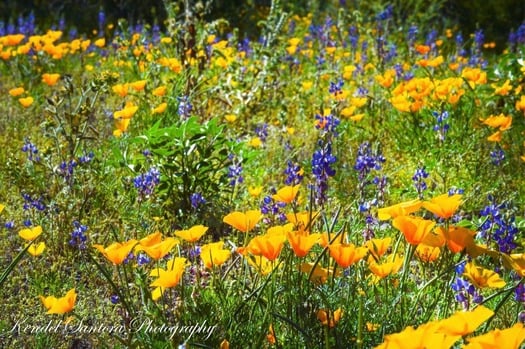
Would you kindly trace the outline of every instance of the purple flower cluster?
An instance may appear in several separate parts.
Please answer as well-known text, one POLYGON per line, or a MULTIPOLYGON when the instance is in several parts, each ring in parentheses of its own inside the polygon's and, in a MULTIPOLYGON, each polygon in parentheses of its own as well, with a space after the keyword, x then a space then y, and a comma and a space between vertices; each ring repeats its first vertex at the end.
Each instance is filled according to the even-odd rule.
POLYGON ((426 189, 427 191, 427 184, 425 180, 428 178, 429 174, 430 173, 426 172, 424 165, 423 167, 418 167, 415 172, 415 173, 412 178, 414 186, 415 186, 419 199, 423 199, 423 194, 426 189))
POLYGON ((303 179, 303 175, 301 173, 301 169, 300 165, 291 161, 287 161, 287 167, 284 172, 285 176, 286 174, 285 184, 293 186, 301 183, 303 179))
POLYGON ((43 211, 47 208, 42 199, 43 198, 34 198, 30 195, 26 193, 22 193, 22 197, 24 200, 23 209, 26 211, 34 208, 38 211, 43 211))
POLYGON ((265 142, 268 136, 268 124, 264 123, 263 123, 256 126, 255 131, 256 136, 263 142, 265 142))
POLYGON ((369 183, 365 183, 365 179, 372 170, 380 170, 382 166, 380 165, 386 161, 383 155, 379 151, 373 152, 371 146, 369 142, 365 141, 359 146, 356 161, 354 168, 358 173, 359 182, 364 185, 369 183))
POLYGON ((489 197, 490 204, 480 211, 480 216, 485 219, 482 225, 481 224, 479 235, 480 237, 489 241, 494 241, 499 251, 508 254, 517 248, 516 238, 519 232, 515 222, 515 217, 506 213, 507 205, 505 204, 499 204, 491 197, 489 197))
POLYGON ((491 163, 496 166, 498 166, 502 164, 505 159, 505 153, 502 148, 498 145, 496 145, 494 149, 490 153, 491 163))
POLYGON ((464 310, 469 310, 471 303, 479 304, 483 302, 483 297, 471 283, 467 280, 461 276, 464 272, 466 262, 464 261, 458 265, 455 269, 457 275, 451 287, 455 292, 455 298, 457 302, 461 304, 464 310))
POLYGON ((196 193, 191 194, 190 199, 191 205, 194 209, 198 209, 199 207, 207 202, 204 198, 201 193, 196 192, 196 193))
POLYGON ((337 95, 341 93, 342 92, 342 88, 344 84, 344 80, 340 79, 336 82, 330 82, 329 87, 329 93, 333 95, 337 95))
POLYGON ((24 143, 24 144, 21 149, 23 153, 27 153, 27 157, 28 161, 35 162, 39 162, 40 160, 39 151, 36 145, 30 142, 29 138, 25 138, 24 143))
POLYGON ((153 167, 145 173, 140 174, 134 178, 133 182, 135 187, 138 191, 140 200, 148 198, 153 192, 156 186, 156 185, 160 183, 160 172, 157 168, 153 167))
POLYGON ((321 205, 325 203, 327 199, 328 181, 329 177, 335 176, 336 172, 331 166, 336 162, 337 158, 332 153, 332 146, 331 142, 325 142, 321 140, 318 144, 319 147, 313 154, 311 162, 312 168, 312 172, 315 178, 315 193, 316 203, 321 205))
POLYGON ((77 166, 78 165, 77 161, 73 159, 73 160, 61 162, 58 168, 58 174, 62 177, 63 177, 66 182, 71 183, 73 178, 74 170, 77 166))
POLYGON ((88 227, 79 223, 78 221, 74 221, 73 223, 74 229, 72 233, 71 234, 71 238, 69 242, 70 246, 82 250, 86 249, 86 244, 87 238, 86 234, 85 234, 88 229, 88 227))
POLYGON ((189 100, 188 96, 180 96, 182 97, 177 97, 178 102, 179 102, 177 111, 179 116, 182 118, 180 119, 185 119, 189 118, 191 113, 193 109, 193 107, 189 100))
POLYGON ((443 142, 450 127, 448 123, 445 121, 449 118, 449 114, 448 111, 444 111, 441 113, 434 111, 432 114, 436 120, 436 124, 434 125, 433 130, 437 132, 438 138, 441 142, 443 142))
POLYGON ((228 167, 228 172, 227 176, 230 180, 229 184, 231 185, 229 186, 235 186, 238 184, 243 183, 244 179, 242 175, 242 166, 239 164, 234 163, 228 167))
POLYGON ((337 130, 336 130, 339 124, 340 124, 340 120, 336 117, 331 114, 324 116, 317 114, 315 116, 316 122, 315 127, 323 131, 322 134, 330 133, 332 135, 336 137, 338 136, 337 130))
MULTIPOLYGON (((281 223, 287 220, 283 210, 286 205, 284 202, 275 201, 271 195, 268 195, 263 198, 260 208, 262 214, 267 215, 263 220, 265 224, 272 224, 276 221, 281 223)), ((271 190, 271 194, 275 194, 276 191, 273 187, 271 190)))
POLYGON ((32 10, 26 18, 21 15, 20 14, 17 20, 16 25, 10 21, 7 25, 4 21, 0 21, 0 36, 4 36, 7 35, 20 33, 29 36, 35 34, 36 30, 35 16, 32 10))

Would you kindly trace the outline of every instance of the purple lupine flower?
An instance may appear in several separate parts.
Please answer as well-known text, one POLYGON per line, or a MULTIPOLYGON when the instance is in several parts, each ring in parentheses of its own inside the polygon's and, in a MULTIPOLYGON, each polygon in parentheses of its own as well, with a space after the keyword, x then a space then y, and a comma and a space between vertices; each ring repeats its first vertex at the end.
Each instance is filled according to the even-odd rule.
POLYGON ((33 162, 39 162, 40 160, 39 151, 36 145, 30 142, 29 138, 25 138, 24 140, 24 144, 21 149, 23 153, 27 153, 27 157, 28 161, 33 162))
POLYGON ((178 110, 178 114, 182 119, 186 119, 189 118, 193 109, 193 107, 190 101, 189 100, 188 96, 180 96, 182 97, 177 97, 178 103, 179 101, 177 112, 178 110))
POLYGON ((190 197, 191 206, 195 209, 204 204, 207 202, 204 198, 201 193, 192 193, 190 197))
POLYGON ((160 183, 160 171, 156 167, 152 167, 150 170, 145 173, 140 174, 134 178, 133 182, 135 187, 138 191, 140 200, 145 199, 152 195, 156 185, 160 183))
POLYGON ((303 178, 303 176, 301 173, 301 169, 300 165, 291 161, 287 161, 287 167, 284 172, 285 176, 286 174, 285 184, 293 186, 298 184, 302 182, 303 178))
POLYGON ((88 227, 79 223, 78 221, 74 221, 73 223, 74 227, 69 244, 73 247, 82 250, 86 249, 86 245, 87 237, 85 233, 88 229, 88 227))
POLYGON ((491 162, 493 165, 498 166, 502 164, 505 159, 505 153, 502 148, 498 145, 496 145, 493 151, 490 152, 491 162))
POLYGON ((415 187, 419 198, 423 200, 423 193, 428 189, 427 184, 425 180, 428 178, 429 174, 430 173, 426 172, 424 165, 423 167, 418 167, 415 172, 414 176, 412 178, 415 187))
POLYGON ((448 111, 444 111, 441 113, 440 113, 436 111, 432 112, 432 114, 435 118, 436 119, 436 123, 433 128, 434 131, 436 131, 439 140, 442 142, 446 139, 446 135, 450 127, 448 123, 445 121, 449 118, 449 114, 448 111))

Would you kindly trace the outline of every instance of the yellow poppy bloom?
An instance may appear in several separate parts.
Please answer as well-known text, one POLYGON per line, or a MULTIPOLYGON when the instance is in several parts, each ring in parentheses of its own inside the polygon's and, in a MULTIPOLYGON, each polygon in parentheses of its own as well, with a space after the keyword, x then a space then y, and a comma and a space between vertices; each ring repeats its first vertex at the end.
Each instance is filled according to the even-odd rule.
POLYGON ((156 88, 151 93, 155 96, 161 97, 165 95, 166 95, 167 91, 167 87, 165 86, 160 86, 156 88))
POLYGON ((305 234, 301 232, 297 231, 291 231, 286 234, 289 243, 293 250, 295 255, 300 258, 305 257, 313 246, 319 241, 321 234, 315 233, 317 234, 305 234))
POLYGON ((121 110, 116 111, 113 113, 114 119, 131 119, 138 109, 138 106, 129 103, 121 110))
POLYGON ((43 82, 49 86, 52 86, 56 84, 60 78, 60 74, 56 73, 44 73, 42 76, 42 82, 43 82))
POLYGON ((283 247, 285 238, 282 234, 266 234, 254 237, 249 243, 247 247, 248 252, 255 256, 264 256, 267 260, 272 261, 276 260, 280 253, 283 247))
POLYGON ((391 242, 392 239, 390 237, 386 237, 381 239, 375 238, 369 240, 365 243, 365 247, 367 247, 371 254, 377 259, 381 258, 387 251, 390 246, 391 242))
POLYGON ((317 316, 318 320, 323 324, 321 325, 327 326, 331 328, 335 327, 338 322, 339 322, 341 318, 343 313, 340 307, 338 309, 334 311, 321 309, 317 312, 317 316))
POLYGON ((249 191, 250 196, 255 198, 259 196, 261 194, 263 187, 261 186, 253 186, 248 188, 248 193, 249 191))
POLYGON ((187 264, 186 258, 180 257, 176 257, 168 261, 166 269, 158 268, 151 271, 150 275, 158 278, 149 285, 152 287, 170 288, 176 286, 179 282, 181 278, 185 268, 187 264))
POLYGON ((16 88, 11 89, 7 92, 13 97, 16 97, 22 95, 25 91, 26 90, 22 87, 18 87, 16 88))
POLYGON ((40 226, 34 226, 36 227, 23 229, 19 231, 19 236, 25 240, 30 241, 32 241, 36 239, 42 232, 42 227, 40 226))
POLYGON ((491 270, 486 269, 482 268, 484 267, 476 266, 473 261, 466 264, 465 269, 463 275, 477 288, 501 288, 506 285, 505 281, 495 272, 491 270))
POLYGON ((368 251, 368 249, 364 247, 356 247, 355 245, 351 244, 336 243, 336 244, 329 245, 330 256, 334 259, 341 268, 346 268, 356 263, 361 260, 365 256, 368 251))
POLYGON ((240 231, 245 233, 251 231, 263 216, 259 210, 250 210, 245 213, 237 211, 231 213, 227 215, 223 218, 223 222, 235 228, 240 231))
POLYGON ((168 104, 165 102, 163 102, 156 107, 152 109, 152 113, 155 114, 162 114, 167 108, 168 104))
POLYGON ((67 294, 61 298, 57 298, 53 296, 43 297, 45 296, 40 296, 41 301, 47 310, 47 314, 62 314, 67 313, 72 311, 74 307, 76 301, 77 295, 74 288, 65 293, 67 294))
POLYGON ((222 248, 224 244, 222 241, 218 243, 214 243, 201 246, 201 251, 200 256, 202 261, 206 268, 211 269, 215 266, 219 266, 225 263, 229 259, 231 255, 231 251, 222 248))
POLYGON ((32 105, 34 101, 33 97, 29 96, 27 97, 19 98, 18 100, 21 105, 26 108, 32 105))
POLYGON ((461 199, 462 195, 458 194, 451 195, 447 194, 442 194, 428 201, 423 202, 423 207, 437 216, 441 218, 446 219, 452 217, 461 204, 461 199))
POLYGON ((405 237, 406 241, 413 245, 416 245, 422 242, 430 232, 434 226, 435 226, 436 222, 428 220, 423 219, 419 217, 402 216, 398 216, 392 221, 392 225, 396 228, 402 232, 405 237))
POLYGON ((37 245, 33 244, 28 248, 27 252, 33 256, 38 256, 44 252, 46 246, 44 242, 41 242, 37 245))
POLYGON ((465 349, 498 349, 502 348, 509 349, 519 349, 525 340, 525 329, 522 323, 516 323, 511 327, 503 330, 495 329, 479 336, 468 338, 468 344, 463 347, 465 349))
POLYGON ((272 196, 272 197, 275 201, 282 202, 289 204, 294 201, 296 197, 300 187, 300 185, 296 185, 294 186, 286 186, 278 190, 277 193, 272 196))
POLYGON ((155 244, 147 245, 143 245, 140 243, 136 246, 135 251, 144 251, 150 257, 155 260, 159 260, 168 254, 179 242, 178 240, 172 237, 169 237, 162 241, 155 244))
POLYGON ((134 90, 138 92, 143 91, 146 85, 147 81, 148 80, 140 80, 138 81, 137 81, 129 83, 129 86, 134 89, 134 90))
POLYGON ((175 235, 179 237, 188 242, 195 242, 199 240, 206 232, 208 229, 208 227, 201 225, 196 225, 188 229, 175 232, 175 235))
POLYGON ((494 315, 493 311, 481 305, 470 311, 458 311, 448 318, 439 321, 438 331, 445 334, 453 336, 463 336, 473 332, 484 322, 494 315))
POLYGON ((132 239, 123 243, 115 242, 108 246, 104 248, 101 244, 94 244, 93 247, 103 254, 106 258, 114 264, 118 265, 122 264, 136 244, 137 244, 137 240, 132 239))
POLYGON ((378 209, 377 213, 380 220, 387 220, 391 218, 395 218, 398 216, 406 216, 419 210, 423 203, 418 199, 407 201, 396 204, 386 207, 378 209))

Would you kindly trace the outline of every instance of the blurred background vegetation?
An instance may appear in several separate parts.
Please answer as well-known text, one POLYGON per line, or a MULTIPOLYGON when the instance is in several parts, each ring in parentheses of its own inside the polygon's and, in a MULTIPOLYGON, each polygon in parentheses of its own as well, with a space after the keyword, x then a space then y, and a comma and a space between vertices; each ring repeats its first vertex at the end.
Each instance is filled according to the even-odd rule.
MULTIPOLYGON (((19 18, 27 18, 33 13, 38 28, 43 29, 57 26, 61 19, 66 24, 66 28, 73 24, 79 33, 90 34, 99 28, 99 13, 104 12, 105 24, 116 23, 116 19, 123 18, 131 24, 156 24, 163 28, 167 17, 166 4, 172 4, 182 18, 185 14, 183 9, 187 8, 207 20, 226 18, 232 27, 239 28, 241 35, 256 38, 260 29, 257 25, 258 21, 265 18, 269 11, 272 1, 268 0, 67 0, 5 0, 0 3, 0 24, 7 28, 11 24, 16 26, 19 18)), ((400 25, 408 23, 438 28, 453 27, 467 36, 478 29, 483 29, 486 41, 496 41, 499 48, 503 47, 511 30, 516 30, 525 19, 525 0, 501 0, 497 1, 475 0, 378 0, 371 1, 354 0, 297 0, 280 2, 284 11, 301 15, 312 13, 316 19, 328 14, 334 18, 342 7, 352 12, 359 9, 364 21, 374 20, 374 14, 392 4, 394 11, 394 17, 400 25)))

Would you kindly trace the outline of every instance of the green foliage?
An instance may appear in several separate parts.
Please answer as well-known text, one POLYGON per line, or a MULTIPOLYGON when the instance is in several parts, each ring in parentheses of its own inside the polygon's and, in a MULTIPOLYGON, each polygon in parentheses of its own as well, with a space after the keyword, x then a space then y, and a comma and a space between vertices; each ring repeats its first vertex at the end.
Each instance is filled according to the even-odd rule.
MULTIPOLYGON (((135 141, 141 143, 142 147, 150 150, 153 156, 152 163, 159 168, 162 175, 157 193, 162 209, 163 214, 185 226, 193 223, 202 222, 212 229, 215 236, 220 233, 222 225, 222 216, 226 214, 233 194, 234 187, 229 185, 227 175, 231 161, 229 157, 236 153, 237 146, 226 138, 223 125, 218 124, 218 118, 213 118, 201 125, 195 116, 178 123, 163 128, 160 121, 144 132, 142 136, 137 137, 135 141), (192 206, 191 198, 192 194, 200 194, 207 202, 197 207, 192 206)), ((138 165, 135 170, 141 171, 138 165)))

